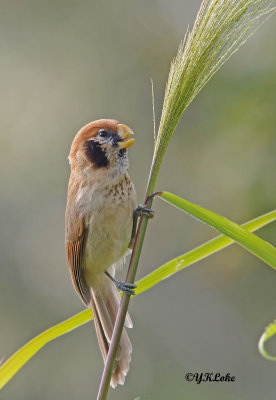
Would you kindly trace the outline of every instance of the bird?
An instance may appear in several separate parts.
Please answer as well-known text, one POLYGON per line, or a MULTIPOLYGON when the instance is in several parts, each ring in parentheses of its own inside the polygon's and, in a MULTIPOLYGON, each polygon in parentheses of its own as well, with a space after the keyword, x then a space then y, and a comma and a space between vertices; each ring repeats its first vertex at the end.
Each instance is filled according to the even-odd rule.
MULTIPOLYGON (((132 129, 114 119, 101 119, 89 123, 80 129, 73 140, 68 158, 71 170, 68 186, 68 191, 65 218, 65 232, 66 252, 69 269, 73 285, 77 293, 86 307, 91 307, 94 319, 95 330, 102 356, 105 363, 120 301, 118 288, 129 294, 135 294, 134 290, 136 285, 117 281, 114 276, 116 270, 120 269, 127 254, 131 252, 136 222, 135 215, 137 208, 137 197, 134 185, 131 180, 128 172, 129 164, 127 150, 134 142, 132 129)), ((125 328, 132 328, 133 324, 129 315, 127 314, 116 357, 110 385, 114 387, 125 382, 125 377, 128 371, 131 358, 132 346, 125 328)), ((140 216, 144 212, 140 210, 140 216)))

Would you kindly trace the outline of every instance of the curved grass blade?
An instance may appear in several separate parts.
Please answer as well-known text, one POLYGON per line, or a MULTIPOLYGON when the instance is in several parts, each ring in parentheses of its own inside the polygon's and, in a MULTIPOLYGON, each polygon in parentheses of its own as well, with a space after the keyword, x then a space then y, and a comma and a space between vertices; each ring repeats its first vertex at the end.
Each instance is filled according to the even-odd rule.
POLYGON ((203 222, 211 226, 224 235, 229 237, 234 240, 246 249, 258 257, 276 270, 276 248, 247 230, 247 229, 215 213, 181 198, 171 193, 165 191, 157 193, 158 196, 171 204, 193 216, 203 222))
MULTIPOLYGON (((0 366, 0 389, 2 389, 11 378, 43 347, 51 341, 83 325, 88 322, 93 318, 91 310, 87 309, 58 324, 51 327, 32 339, 15 353, 0 366)), ((182 269, 228 246, 235 241, 225 236, 219 236, 192 250, 166 263, 139 281, 137 284, 136 294, 139 294, 147 290, 156 285, 161 281, 173 275, 182 269)), ((253 220, 243 225, 248 231, 254 231, 276 220, 276 211, 272 211, 253 220)))
POLYGON ((276 356, 272 356, 268 354, 264 347, 265 342, 270 338, 275 335, 276 335, 276 320, 274 320, 273 323, 270 324, 266 327, 265 332, 264 332, 259 340, 258 347, 260 352, 263 357, 271 361, 276 361, 276 356))

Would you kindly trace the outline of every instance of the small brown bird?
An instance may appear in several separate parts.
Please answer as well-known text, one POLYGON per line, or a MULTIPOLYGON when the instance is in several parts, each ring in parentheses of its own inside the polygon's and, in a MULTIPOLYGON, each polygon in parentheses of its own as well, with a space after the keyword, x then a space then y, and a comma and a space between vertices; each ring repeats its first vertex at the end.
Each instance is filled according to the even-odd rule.
MULTIPOLYGON (((131 238, 135 223, 133 217, 136 206, 136 194, 134 186, 128 174, 128 164, 127 150, 134 142, 131 129, 115 120, 103 119, 89 123, 79 131, 73 141, 69 156, 71 171, 68 188, 68 194, 66 212, 66 247, 67 257, 74 288, 86 306, 92 306, 95 327, 100 349, 105 362, 119 305, 120 299, 116 286, 129 294, 134 294, 135 285, 119 282, 114 279, 115 270, 121 267, 131 245, 131 238)), ((116 387, 118 383, 123 384, 128 370, 131 357, 132 345, 124 328, 121 338, 116 358, 116 362, 111 381, 111 386, 116 387)), ((125 327, 132 328, 132 323, 128 314, 125 321, 125 327)))

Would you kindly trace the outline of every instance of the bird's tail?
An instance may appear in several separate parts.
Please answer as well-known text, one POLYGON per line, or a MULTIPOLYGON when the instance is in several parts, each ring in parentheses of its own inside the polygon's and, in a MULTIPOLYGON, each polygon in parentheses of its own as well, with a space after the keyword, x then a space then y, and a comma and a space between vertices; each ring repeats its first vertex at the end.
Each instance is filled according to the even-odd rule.
MULTIPOLYGON (((97 337, 104 362, 105 362, 107 355, 118 310, 120 301, 120 297, 114 284, 108 277, 104 276, 104 281, 102 287, 103 290, 99 290, 95 291, 91 288, 91 306, 94 318, 94 321, 97 337)), ((123 328, 122 334, 117 352, 115 365, 110 384, 114 389, 119 384, 124 385, 125 377, 129 369, 129 365, 131 358, 132 346, 125 328, 123 328)), ((125 327, 132 328, 132 322, 128 314, 127 315, 125 321, 125 327)))

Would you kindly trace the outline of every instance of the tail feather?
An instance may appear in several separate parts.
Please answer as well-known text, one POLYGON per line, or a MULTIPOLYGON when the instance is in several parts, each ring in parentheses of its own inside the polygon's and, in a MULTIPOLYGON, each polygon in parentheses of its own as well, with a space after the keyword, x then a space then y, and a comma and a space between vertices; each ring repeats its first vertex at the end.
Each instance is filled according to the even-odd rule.
POLYGON ((102 328, 101 321, 100 321, 96 306, 95 305, 93 298, 91 298, 91 306, 93 314, 94 324, 99 344, 100 349, 104 360, 106 359, 108 351, 108 343, 106 339, 106 337, 102 328))
MULTIPOLYGON (((114 284, 109 279, 105 281, 105 288, 104 293, 91 289, 91 306, 94 317, 94 322, 99 345, 104 362, 105 362, 107 355, 118 310, 120 301, 120 297, 114 284)), ((125 378, 129 369, 129 364, 131 360, 132 346, 125 328, 123 328, 122 334, 116 356, 116 361, 110 384, 115 387, 119 384, 124 384, 125 378)), ((128 314, 124 325, 127 327, 133 327, 132 322, 128 314)))
POLYGON ((113 323, 111 319, 112 316, 110 314, 108 309, 107 308, 107 304, 100 291, 96 295, 96 293, 92 291, 92 297, 94 301, 95 307, 97 311, 101 325, 102 328, 104 332, 106 340, 110 343, 112 335, 113 327, 113 323))

